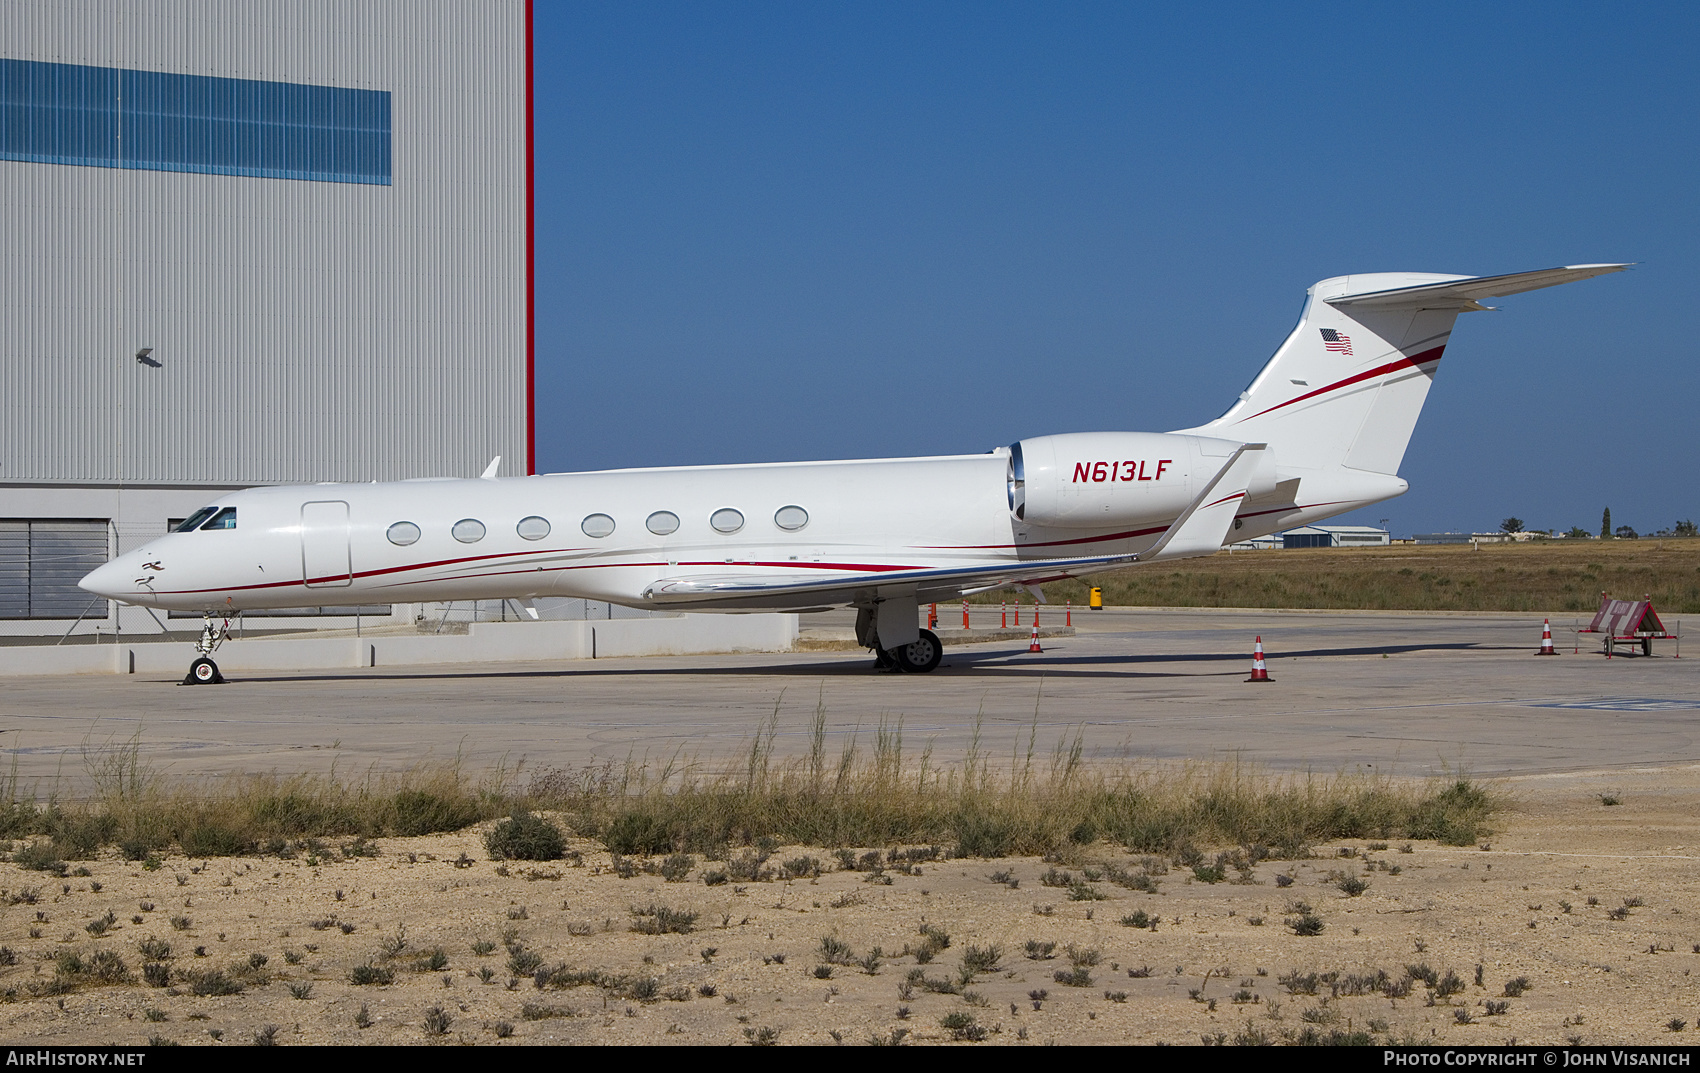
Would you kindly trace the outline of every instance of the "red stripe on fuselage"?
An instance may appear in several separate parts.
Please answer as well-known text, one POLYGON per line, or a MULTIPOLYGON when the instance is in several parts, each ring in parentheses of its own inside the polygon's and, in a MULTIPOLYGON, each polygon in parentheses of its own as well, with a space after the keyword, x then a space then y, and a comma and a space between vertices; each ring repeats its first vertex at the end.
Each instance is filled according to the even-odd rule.
MULTIPOLYGON (((712 562, 689 562, 674 564, 663 562, 608 562, 542 567, 524 571, 514 570, 455 575, 405 581, 397 584, 412 585, 452 582, 469 578, 521 572, 558 572, 568 570, 628 567, 658 567, 679 565, 693 567, 736 567, 793 568, 873 573, 923 569, 917 566, 907 565, 800 562, 748 562, 727 564, 723 560, 712 562)), ((462 558, 358 572, 351 575, 355 581, 408 571, 513 557, 517 555, 536 556, 537 551, 462 558)), ((314 585, 324 586, 345 576, 340 574, 303 581, 292 581, 192 590, 157 590, 154 595, 193 595, 205 593, 248 591, 286 587, 314 585)))
POLYGON ((1444 348, 1444 344, 1411 357, 1405 357, 1323 387, 1266 409, 1241 420, 1245 421, 1344 387, 1350 386, 1378 376, 1409 368, 1414 368, 1440 360, 1444 348))
POLYGON ((1040 542, 1009 544, 951 546, 920 546, 924 550, 980 550, 1046 547, 1110 541, 1127 539, 1166 531, 1167 525, 1145 529, 1115 533, 1102 536, 1040 542))
POLYGON ((517 555, 552 555, 569 553, 575 549, 562 549, 550 552, 523 552, 464 557, 360 572, 349 575, 332 575, 301 581, 297 580, 195 590, 167 590, 159 595, 189 595, 208 592, 250 591, 294 586, 323 585, 345 578, 361 579, 412 570, 424 569, 513 557, 517 555))
POLYGON ((529 573, 552 573, 591 569, 683 567, 715 567, 723 569, 743 567, 782 568, 806 567, 811 569, 866 573, 877 573, 924 569, 920 566, 859 564, 782 562, 753 562, 730 563, 715 561, 669 563, 665 562, 609 563, 582 564, 544 567, 534 570, 501 570, 434 578, 401 581, 390 587, 434 584, 467 580, 480 577, 513 576, 529 573))
POLYGON ((1254 512, 1239 513, 1235 517, 1242 518, 1248 518, 1271 514, 1314 509, 1321 507, 1340 505, 1349 501, 1331 501, 1333 502, 1303 505, 1296 504, 1254 512))

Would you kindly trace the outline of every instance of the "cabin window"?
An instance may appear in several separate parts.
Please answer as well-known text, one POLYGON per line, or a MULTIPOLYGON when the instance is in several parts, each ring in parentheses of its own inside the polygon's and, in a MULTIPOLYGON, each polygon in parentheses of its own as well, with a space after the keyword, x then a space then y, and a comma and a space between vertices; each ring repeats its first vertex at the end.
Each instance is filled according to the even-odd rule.
POLYGON ((714 512, 710 517, 711 526, 717 531, 724 534, 735 533, 743 527, 745 520, 741 512, 732 508, 723 508, 714 512))
POLYGON ((201 531, 222 530, 234 530, 237 526, 237 508, 229 507, 218 511, 214 516, 201 527, 201 531))
POLYGON ((676 532, 681 524, 677 515, 668 511, 658 511, 651 514, 646 520, 646 526, 650 532, 660 536, 665 536, 676 532))
POLYGON ((597 513, 586 517, 581 524, 582 531, 588 536, 594 538, 604 538, 615 531, 615 522, 609 515, 597 513))
POLYGON ((191 532, 219 510, 215 505, 198 510, 187 519, 178 524, 172 531, 182 533, 191 532))
POLYGON ((530 516, 521 520, 516 527, 516 531, 521 538, 533 541, 542 539, 548 536, 551 531, 551 525, 547 520, 539 516, 530 516))
POLYGON ((808 525, 809 515, 804 508, 794 505, 789 505, 781 508, 777 511, 774 517, 775 524, 780 528, 787 531, 797 531, 808 525))
POLYGON ((485 536, 486 529, 483 523, 475 519, 461 519, 455 523, 451 530, 453 537, 458 541, 469 544, 477 542, 485 536))
POLYGON ((391 525, 386 532, 387 539, 393 544, 400 546, 407 546, 419 541, 422 532, 417 524, 407 521, 401 521, 391 525))

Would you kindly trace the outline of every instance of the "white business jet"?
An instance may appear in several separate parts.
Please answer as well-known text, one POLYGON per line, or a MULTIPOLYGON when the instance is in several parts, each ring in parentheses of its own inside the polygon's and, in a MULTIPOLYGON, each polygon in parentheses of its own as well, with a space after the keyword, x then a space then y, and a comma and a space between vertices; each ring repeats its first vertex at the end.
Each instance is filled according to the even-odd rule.
POLYGON ((1139 564, 1214 554, 1226 544, 1309 523, 1401 495, 1408 485, 1396 474, 1456 317, 1490 299, 1614 272, 1629 265, 1596 264, 1486 277, 1407 273, 1342 276, 1314 284, 1297 327, 1225 414, 1202 426, 1168 433, 1104 432, 1036 437, 984 454, 892 459, 638 469, 496 478, 494 462, 481 478, 253 488, 221 497, 167 534, 89 573, 80 586, 112 600, 207 615, 190 681, 221 680, 210 655, 222 637, 213 620, 242 609, 510 598, 536 616, 533 598, 563 595, 643 608, 712 612, 808 612, 857 607, 857 638, 887 668, 926 673, 940 664, 940 640, 918 625, 918 605, 1004 587, 1027 586, 1139 564))

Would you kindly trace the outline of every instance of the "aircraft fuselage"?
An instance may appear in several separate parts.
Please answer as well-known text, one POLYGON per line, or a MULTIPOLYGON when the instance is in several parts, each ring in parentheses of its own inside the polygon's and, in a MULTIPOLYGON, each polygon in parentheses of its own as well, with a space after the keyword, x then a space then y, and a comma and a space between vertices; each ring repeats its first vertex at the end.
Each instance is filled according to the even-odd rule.
MULTIPOLYGON (((982 576, 909 580, 915 571, 969 570, 1138 554, 1155 543, 1218 465, 1203 437, 1155 434, 1104 434, 1053 439, 1083 441, 1057 465, 1060 495, 1104 499, 1107 513, 1120 483, 1144 501, 1118 505, 1111 525, 1055 527, 1017 519, 1010 505, 1010 452, 901 459, 621 470, 498 479, 440 479, 255 488, 222 496, 212 506, 235 509, 232 527, 169 533, 109 563, 86 580, 85 587, 114 599, 159 608, 216 612, 304 606, 567 596, 644 607, 738 611, 818 609, 872 601, 884 585, 902 581, 922 600, 947 599, 988 586, 982 576), (833 589, 801 592, 656 591, 657 583, 698 577, 835 582, 833 589)), ((1304 507, 1276 502, 1266 514, 1251 504, 1243 512, 1240 539, 1351 509, 1373 498, 1304 507)), ((1073 576, 1094 572, 1089 563, 1063 570, 1073 576)))

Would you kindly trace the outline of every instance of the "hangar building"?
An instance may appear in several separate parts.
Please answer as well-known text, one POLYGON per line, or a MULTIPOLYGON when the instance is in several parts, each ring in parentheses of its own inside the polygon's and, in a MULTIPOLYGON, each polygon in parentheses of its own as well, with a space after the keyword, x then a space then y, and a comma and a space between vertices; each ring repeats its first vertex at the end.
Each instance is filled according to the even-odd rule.
POLYGON ((0 294, 7 339, 0 353, 0 634, 64 634, 68 628, 147 632, 163 628, 145 609, 93 606, 75 580, 111 555, 135 547, 227 490, 255 484, 475 475, 497 454, 505 475, 532 471, 530 17, 528 0, 8 0, 0 9, 0 294))

